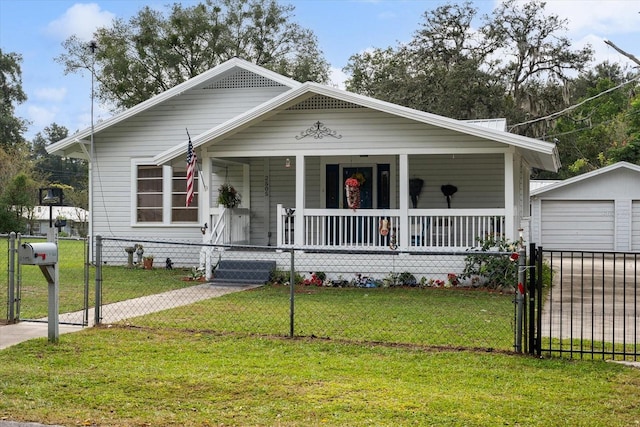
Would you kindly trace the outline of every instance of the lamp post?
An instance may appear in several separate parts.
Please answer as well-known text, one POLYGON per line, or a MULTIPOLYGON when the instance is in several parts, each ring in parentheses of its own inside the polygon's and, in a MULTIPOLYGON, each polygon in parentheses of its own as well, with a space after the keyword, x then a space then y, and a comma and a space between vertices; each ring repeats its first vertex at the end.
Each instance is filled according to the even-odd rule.
POLYGON ((62 206, 64 197, 62 188, 54 187, 39 188, 39 204, 45 206, 49 206, 49 229, 47 234, 49 242, 57 242, 57 233, 54 231, 60 229, 58 227, 62 226, 60 222, 56 221, 56 228, 54 228, 53 217, 53 206, 62 206))

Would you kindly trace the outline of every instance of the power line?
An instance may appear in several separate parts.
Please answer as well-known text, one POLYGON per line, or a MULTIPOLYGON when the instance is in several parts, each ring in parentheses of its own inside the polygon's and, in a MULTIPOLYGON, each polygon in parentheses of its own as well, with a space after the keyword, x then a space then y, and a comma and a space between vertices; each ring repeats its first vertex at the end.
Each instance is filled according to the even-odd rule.
POLYGON ((620 84, 614 87, 608 89, 582 101, 578 103, 568 107, 558 112, 552 113, 546 116, 541 117, 527 121, 515 124, 509 127, 509 131, 511 131, 515 128, 520 126, 537 122, 554 118, 574 109, 592 100, 599 98, 599 97, 616 90, 626 85, 639 80, 640 79, 640 75, 620 84))

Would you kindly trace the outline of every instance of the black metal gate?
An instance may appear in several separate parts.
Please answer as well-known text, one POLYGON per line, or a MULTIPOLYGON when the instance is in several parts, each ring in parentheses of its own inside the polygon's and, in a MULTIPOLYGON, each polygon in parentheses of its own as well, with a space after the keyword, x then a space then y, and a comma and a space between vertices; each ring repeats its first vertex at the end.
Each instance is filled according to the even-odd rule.
POLYGON ((630 360, 638 360, 640 353, 639 285, 638 272, 640 253, 570 251, 544 250, 532 247, 530 259, 531 279, 529 289, 530 302, 529 329, 530 333, 529 352, 538 355, 555 355, 573 357, 630 360))

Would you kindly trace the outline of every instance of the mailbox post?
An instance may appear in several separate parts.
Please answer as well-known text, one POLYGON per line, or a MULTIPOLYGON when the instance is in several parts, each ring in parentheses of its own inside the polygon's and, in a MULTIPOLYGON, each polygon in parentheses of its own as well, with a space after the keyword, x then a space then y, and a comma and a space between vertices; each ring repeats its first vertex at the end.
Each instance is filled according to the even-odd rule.
POLYGON ((48 338, 49 342, 57 343, 59 339, 59 283, 57 271, 58 265, 58 248, 56 244, 51 242, 44 243, 24 243, 19 246, 18 251, 18 260, 21 265, 38 265, 48 283, 48 338))

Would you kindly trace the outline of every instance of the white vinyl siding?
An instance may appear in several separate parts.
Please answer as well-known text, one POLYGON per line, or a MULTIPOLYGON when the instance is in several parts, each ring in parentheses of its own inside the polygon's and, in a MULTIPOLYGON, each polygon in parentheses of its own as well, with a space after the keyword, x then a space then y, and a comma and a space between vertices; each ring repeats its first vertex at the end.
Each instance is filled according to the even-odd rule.
POLYGON ((598 201, 588 200, 542 200, 542 223, 541 232, 542 244, 545 249, 580 250, 614 250, 614 229, 615 223, 614 202, 609 200, 598 201))
POLYGON ((381 154, 394 155, 405 150, 410 150, 417 154, 453 154, 491 152, 504 152, 508 149, 504 144, 420 123, 385 113, 363 108, 359 109, 303 111, 288 111, 282 112, 223 140, 216 142, 215 147, 216 155, 245 156, 281 155, 290 158, 293 163, 295 153, 309 155, 366 155, 381 154), (296 140, 297 136, 318 121, 318 116, 322 117, 321 123, 333 131, 341 138, 326 136, 317 140, 311 136, 296 140))
MULTIPOLYGON (((171 208, 172 204, 170 197, 161 221, 141 227, 136 220, 136 202, 135 190, 131 190, 136 178, 135 159, 149 158, 184 141, 184 156, 176 159, 171 166, 185 167, 187 143, 186 127, 192 137, 221 123, 240 113, 245 111, 286 90, 281 87, 262 87, 233 90, 227 89, 194 89, 99 133, 95 138, 95 162, 96 178, 93 183, 94 225, 93 234, 145 237, 154 238, 161 234, 166 238, 172 238, 202 240, 197 221, 184 221, 172 222, 171 208), (185 233, 185 227, 190 227, 191 231, 185 233)), ((212 203, 217 199, 217 186, 211 185, 212 203)), ((205 157, 200 150, 196 150, 200 163, 205 157)), ((191 209, 197 210, 199 206, 195 200, 191 209)))
POLYGON ((434 209, 447 208, 447 201, 441 190, 441 186, 448 184, 456 186, 458 190, 451 198, 451 208, 504 208, 504 156, 500 154, 460 154, 458 155, 417 155, 409 157, 409 172, 411 178, 416 177, 424 179, 424 185, 419 199, 417 208, 426 209, 434 209))
POLYGON ((640 200, 634 200, 632 203, 631 226, 631 251, 640 251, 640 200))

